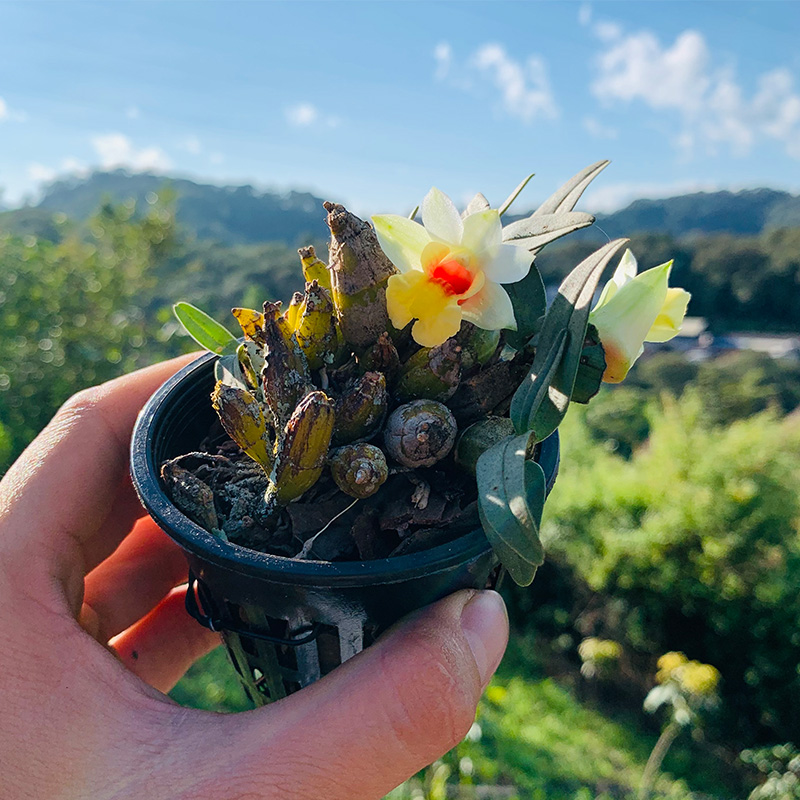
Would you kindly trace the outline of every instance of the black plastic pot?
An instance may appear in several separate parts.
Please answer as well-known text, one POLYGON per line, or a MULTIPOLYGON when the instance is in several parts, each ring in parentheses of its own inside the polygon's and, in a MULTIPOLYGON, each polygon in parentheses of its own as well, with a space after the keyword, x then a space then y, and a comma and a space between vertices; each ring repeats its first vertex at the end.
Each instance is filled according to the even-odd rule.
MULTIPOLYGON (((207 354, 180 371, 154 394, 141 413, 133 433, 131 470, 136 492, 153 518, 184 550, 189 564, 190 591, 187 595, 187 609, 200 623, 220 632, 234 665, 250 698, 259 706, 308 685, 369 645, 381 632, 408 613, 463 588, 482 588, 495 585, 500 567, 481 529, 448 544, 413 554, 364 562, 322 562, 291 559, 265 554, 224 541, 194 523, 175 507, 164 491, 158 472, 163 461, 197 449, 215 419, 210 400, 215 356, 207 354)), ((548 492, 555 481, 560 454, 556 433, 540 445, 537 459, 546 473, 548 492)))

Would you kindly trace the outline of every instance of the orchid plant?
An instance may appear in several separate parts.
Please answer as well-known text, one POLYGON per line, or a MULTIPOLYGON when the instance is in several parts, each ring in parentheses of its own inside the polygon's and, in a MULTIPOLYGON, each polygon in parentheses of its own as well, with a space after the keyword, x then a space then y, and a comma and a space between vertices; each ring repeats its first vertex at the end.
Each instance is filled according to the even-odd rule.
MULTIPOLYGON (((688 292, 668 286, 671 262, 637 273, 637 261, 628 249, 592 309, 603 272, 627 240, 609 241, 567 275, 549 307, 534 256, 548 243, 593 223, 593 216, 573 210, 585 188, 609 163, 603 160, 578 173, 530 215, 503 225, 502 218, 532 176, 527 177, 497 209, 478 193, 461 214, 447 195, 433 187, 421 203, 421 224, 412 216, 377 215, 370 226, 337 204, 325 203, 331 235, 328 265, 310 248, 300 248, 306 292, 296 293, 288 309, 266 302, 263 311, 233 309, 244 335, 243 342, 191 305, 177 304, 175 313, 196 341, 220 355, 213 404, 227 433, 262 471, 260 497, 215 502, 214 490, 176 463, 165 465, 164 478, 178 504, 213 531, 255 547, 286 523, 284 509, 314 487, 321 478, 380 515, 380 487, 393 476, 405 475, 415 489, 408 502, 423 509, 431 490, 431 470, 456 470, 472 478, 480 522, 499 559, 517 584, 529 584, 544 556, 538 535, 546 491, 544 472, 535 459, 537 445, 555 432, 571 402, 587 403, 603 382, 619 383, 642 352, 644 341, 666 341, 679 332, 689 299, 688 292), (200 511, 184 501, 188 497, 207 499, 200 511)), ((308 539, 296 557, 313 557, 314 540, 308 539)))

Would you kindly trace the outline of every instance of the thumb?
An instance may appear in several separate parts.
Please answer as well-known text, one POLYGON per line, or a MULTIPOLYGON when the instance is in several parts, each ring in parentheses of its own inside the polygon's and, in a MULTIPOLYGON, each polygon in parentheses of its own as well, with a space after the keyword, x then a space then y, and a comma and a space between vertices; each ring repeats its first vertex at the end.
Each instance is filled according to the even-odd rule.
POLYGON ((229 751, 226 755, 228 786, 219 786, 219 776, 208 797, 236 797, 343 800, 381 798, 395 786, 452 748, 465 736, 474 720, 477 701, 500 661, 507 642, 508 625, 504 602, 496 592, 463 590, 404 619, 375 644, 315 684, 265 709, 225 718, 229 751))

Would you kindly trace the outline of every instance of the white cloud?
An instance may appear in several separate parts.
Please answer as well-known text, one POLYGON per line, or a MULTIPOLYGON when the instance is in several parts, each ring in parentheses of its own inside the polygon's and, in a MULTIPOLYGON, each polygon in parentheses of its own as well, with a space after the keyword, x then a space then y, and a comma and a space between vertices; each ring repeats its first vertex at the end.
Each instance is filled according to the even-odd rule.
POLYGON ((33 162, 28 167, 28 177, 32 180, 38 182, 43 182, 50 183, 56 176, 56 172, 55 170, 37 162, 33 162))
POLYGON ((616 139, 618 136, 618 130, 601 122, 596 117, 587 116, 582 121, 584 129, 592 136, 599 139, 616 139))
POLYGON ((10 109, 4 98, 0 97, 0 122, 6 121, 22 123, 28 121, 28 115, 26 112, 13 109, 10 109))
POLYGON ((162 171, 170 168, 171 163, 162 149, 154 146, 138 149, 134 147, 130 139, 121 133, 109 133, 92 137, 91 143, 100 161, 100 166, 104 169, 111 169, 119 167, 126 167, 138 171, 162 171))
POLYGON ((321 125, 330 128, 338 127, 341 123, 341 119, 335 116, 321 113, 317 107, 310 103, 300 103, 285 109, 285 117, 288 123, 295 127, 309 127, 317 125, 321 125))
POLYGON ((464 62, 456 61, 451 44, 442 41, 432 52, 437 65, 435 73, 436 80, 446 80, 448 84, 465 92, 477 92, 481 84, 488 86, 498 95, 499 105, 508 115, 530 122, 537 118, 554 119, 559 113, 550 84, 544 59, 536 55, 529 55, 525 61, 518 61, 510 56, 502 45, 495 43, 486 43, 473 52, 464 62))
POLYGON ((435 46, 433 54, 437 65, 435 74, 436 80, 442 80, 447 77, 451 67, 453 55, 452 47, 448 42, 442 41, 435 46))
POLYGON ((61 162, 58 169, 36 162, 31 163, 28 167, 27 172, 30 179, 38 183, 49 183, 56 179, 59 174, 71 174, 84 175, 88 173, 87 166, 74 157, 65 157, 61 162))
POLYGON ((216 152, 212 152, 209 156, 209 162, 213 165, 219 165, 225 162, 225 157, 222 153, 216 152))
POLYGON ((579 8, 578 19, 579 24, 584 27, 589 25, 591 21, 592 17, 592 9, 590 3, 582 3, 579 8))
POLYGON ((309 103, 301 103, 286 109, 285 113, 287 121, 292 125, 298 127, 303 127, 313 125, 319 117, 319 113, 315 106, 309 103))
POLYGON ((478 49, 472 58, 472 62, 477 70, 490 78, 500 93, 503 106, 506 112, 527 122, 537 117, 552 118, 557 116, 558 112, 549 82, 544 61, 536 55, 529 56, 525 64, 510 58, 502 46, 493 43, 484 45, 478 49))
POLYGON ((624 103, 640 102, 654 111, 677 113, 681 126, 675 133, 674 144, 688 155, 700 147, 713 154, 723 147, 738 155, 745 155, 761 138, 771 139, 782 143, 790 155, 800 159, 800 95, 795 91, 793 74, 787 69, 781 68, 760 75, 757 90, 751 97, 747 97, 733 68, 716 66, 705 38, 697 31, 687 30, 678 35, 672 45, 665 45, 650 31, 642 31, 626 34, 614 23, 595 23, 594 34, 607 46, 597 59, 598 75, 591 88, 596 97, 607 107, 624 103))
POLYGON ((61 171, 71 174, 83 175, 88 173, 88 168, 84 163, 73 157, 68 157, 63 159, 60 166, 61 171))
POLYGON ((192 135, 185 138, 180 144, 180 148, 191 155, 197 156, 203 152, 202 144, 197 136, 192 135))
POLYGON ((125 110, 125 116, 129 119, 134 120, 139 118, 141 113, 140 108, 134 105, 130 105, 125 110))

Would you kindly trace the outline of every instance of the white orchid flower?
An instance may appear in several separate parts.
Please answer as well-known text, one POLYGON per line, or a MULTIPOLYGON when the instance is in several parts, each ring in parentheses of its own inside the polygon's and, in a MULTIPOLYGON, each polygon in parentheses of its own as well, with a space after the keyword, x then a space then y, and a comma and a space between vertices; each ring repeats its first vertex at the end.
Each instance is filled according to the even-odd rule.
POLYGON ((518 282, 528 273, 533 258, 525 247, 503 243, 500 217, 497 209, 487 209, 471 214, 463 219, 449 197, 433 187, 423 201, 421 208, 422 224, 397 215, 379 215, 372 218, 381 247, 400 273, 389 277, 386 293, 388 314, 394 326, 400 330, 413 320, 412 336, 417 343, 426 347, 435 347, 457 333, 464 319, 485 330, 517 329, 511 300, 500 284, 518 282))

